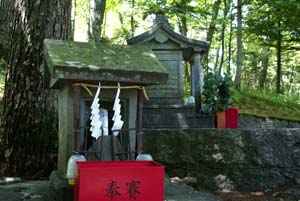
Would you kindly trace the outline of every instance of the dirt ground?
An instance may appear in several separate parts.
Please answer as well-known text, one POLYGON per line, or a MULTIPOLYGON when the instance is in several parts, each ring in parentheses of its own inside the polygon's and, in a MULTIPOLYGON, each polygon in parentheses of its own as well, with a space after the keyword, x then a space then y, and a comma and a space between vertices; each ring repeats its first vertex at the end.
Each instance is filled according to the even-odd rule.
POLYGON ((265 192, 263 191, 252 192, 248 191, 208 191, 211 193, 222 198, 223 201, 300 201, 300 186, 296 186, 286 189, 278 189, 270 191, 265 192))

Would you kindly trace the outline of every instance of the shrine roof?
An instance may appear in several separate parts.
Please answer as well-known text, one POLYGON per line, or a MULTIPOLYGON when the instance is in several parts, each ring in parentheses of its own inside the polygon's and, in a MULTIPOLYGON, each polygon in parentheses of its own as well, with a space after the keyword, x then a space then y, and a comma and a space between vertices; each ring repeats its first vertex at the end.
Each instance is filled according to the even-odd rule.
POLYGON ((144 85, 161 84, 167 82, 168 73, 161 63, 157 60, 153 52, 145 46, 141 45, 135 45, 131 46, 123 45, 114 45, 105 43, 101 44, 96 44, 92 43, 54 40, 45 39, 44 43, 45 65, 45 79, 47 87, 58 88, 61 83, 67 81, 98 81, 117 82, 130 83, 144 85))
POLYGON ((155 22, 150 30, 143 33, 128 40, 126 41, 130 45, 143 44, 146 42, 154 39, 158 42, 162 43, 162 44, 168 40, 170 40, 177 44, 182 48, 192 47, 195 51, 203 53, 206 53, 210 46, 208 42, 203 40, 197 40, 185 37, 185 36, 179 34, 174 31, 169 23, 167 18, 163 15, 158 15, 155 22))

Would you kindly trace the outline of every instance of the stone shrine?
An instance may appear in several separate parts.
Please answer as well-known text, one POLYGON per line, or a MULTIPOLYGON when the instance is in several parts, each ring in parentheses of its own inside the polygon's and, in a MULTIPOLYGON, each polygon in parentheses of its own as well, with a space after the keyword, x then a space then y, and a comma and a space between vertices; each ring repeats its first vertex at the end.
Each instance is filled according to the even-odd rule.
POLYGON ((207 127, 214 127, 214 121, 213 117, 208 117, 207 115, 195 114, 194 110, 201 111, 201 88, 203 87, 204 81, 203 70, 201 66, 201 56, 206 53, 209 47, 208 43, 204 41, 195 40, 187 38, 173 31, 167 19, 162 15, 158 15, 154 24, 151 30, 128 40, 127 43, 131 45, 141 44, 147 46, 152 49, 158 59, 164 66, 168 70, 169 76, 166 84, 147 87, 149 94, 150 100, 145 103, 144 120, 144 128, 162 128, 207 127), (189 60, 192 65, 191 70, 191 94, 195 99, 195 108, 191 110, 191 107, 184 104, 184 62, 183 53, 188 52, 189 60))

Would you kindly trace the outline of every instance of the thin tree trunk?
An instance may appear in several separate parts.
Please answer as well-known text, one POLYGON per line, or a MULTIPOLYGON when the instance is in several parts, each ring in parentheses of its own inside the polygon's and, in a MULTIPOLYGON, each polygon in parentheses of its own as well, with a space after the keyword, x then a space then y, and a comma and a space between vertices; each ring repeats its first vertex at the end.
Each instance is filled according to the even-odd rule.
POLYGON ((89 29, 90 27, 89 34, 90 40, 95 41, 93 42, 99 43, 101 38, 101 29, 103 22, 106 5, 106 0, 90 0, 90 22, 89 29))
POLYGON ((221 34, 221 56, 220 60, 219 73, 221 73, 223 67, 225 51, 225 34, 226 24, 226 20, 230 7, 231 6, 227 6, 231 4, 231 0, 228 3, 227 0, 224 0, 224 5, 223 18, 221 34))
MULTIPOLYGON (((207 34, 206 39, 206 40, 210 45, 211 43, 215 32, 216 26, 216 22, 218 15, 221 2, 221 0, 218 0, 214 3, 212 11, 213 10, 211 19, 207 34)), ((203 59, 204 61, 205 64, 206 62, 207 70, 206 70, 208 73, 208 61, 209 49, 208 51, 205 55, 203 59)))
POLYGON ((268 68, 269 64, 270 48, 271 47, 264 47, 262 53, 262 68, 259 78, 258 83, 259 81, 259 88, 262 89, 264 88, 267 75, 268 68))
POLYGON ((293 65, 292 68, 292 70, 289 77, 289 83, 288 92, 289 94, 293 93, 292 89, 293 81, 294 83, 295 71, 295 65, 293 65))
POLYGON ((277 71, 276 78, 276 92, 277 94, 281 93, 281 60, 282 46, 282 42, 281 27, 281 23, 279 20, 278 25, 277 42, 276 48, 277 54, 277 69, 276 73, 277 71))
POLYGON ((225 26, 222 25, 221 36, 220 35, 221 41, 221 55, 219 69, 219 73, 221 73, 223 66, 224 61, 225 47, 225 26))
POLYGON ((76 22, 77 7, 77 0, 72 0, 73 2, 73 9, 72 13, 73 12, 72 27, 71 35, 71 39, 74 40, 75 36, 75 30, 76 26, 75 28, 76 22))
POLYGON ((14 0, 12 6, 14 20, 7 23, 12 23, 10 44, 8 48, 9 52, 8 67, 6 74, 6 78, 0 134, 0 139, 4 149, 0 154, 2 173, 19 176, 32 174, 41 168, 40 165, 49 162, 45 156, 55 147, 57 134, 57 120, 55 103, 49 90, 45 90, 43 84, 42 66, 43 62, 43 42, 45 38, 68 39, 71 34, 71 0, 52 0, 44 1, 34 0, 30 1, 20 0, 14 0))
POLYGON ((213 6, 213 11, 211 20, 208 30, 207 35, 207 39, 206 37, 207 42, 211 43, 213 38, 216 27, 216 20, 218 16, 220 6, 221 2, 221 0, 217 0, 217 2, 216 0, 213 6))
POLYGON ((187 20, 186 16, 180 16, 182 17, 178 17, 180 18, 180 22, 179 26, 180 32, 182 35, 187 36, 187 30, 188 32, 187 27, 187 20))
POLYGON ((131 27, 131 37, 134 37, 135 29, 135 22, 134 17, 135 11, 134 13, 135 5, 135 0, 132 0, 131 9, 130 23, 131 27))
POLYGON ((105 12, 104 15, 104 19, 102 27, 103 32, 102 30, 102 35, 100 36, 105 37, 106 36, 106 32, 107 18, 107 12, 105 12))
POLYGON ((216 58, 216 59, 214 67, 214 72, 218 72, 217 71, 219 64, 220 49, 220 44, 217 49, 216 58))
POLYGON ((228 61, 227 72, 230 73, 231 69, 232 52, 232 44, 233 28, 233 17, 234 19, 233 12, 233 5, 231 5, 232 7, 230 13, 230 30, 229 35, 228 50, 228 61))
POLYGON ((237 0, 237 66, 236 70, 235 83, 234 82, 235 89, 240 90, 241 86, 241 77, 242 71, 243 57, 243 53, 242 34, 242 0, 237 0))

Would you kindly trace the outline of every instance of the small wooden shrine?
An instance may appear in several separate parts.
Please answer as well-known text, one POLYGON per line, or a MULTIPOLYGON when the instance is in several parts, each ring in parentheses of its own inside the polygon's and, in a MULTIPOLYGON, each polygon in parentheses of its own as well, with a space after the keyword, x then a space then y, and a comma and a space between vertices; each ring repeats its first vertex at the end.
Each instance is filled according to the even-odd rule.
MULTIPOLYGON (((100 82, 101 86, 100 105, 108 111, 108 118, 110 122, 113 115, 112 109, 119 82, 121 92, 120 93, 121 114, 124 122, 123 128, 119 137, 110 139, 112 140, 129 141, 128 147, 121 147, 122 153, 130 156, 141 151, 141 139, 143 100, 146 94, 145 86, 165 84, 168 77, 167 71, 157 59, 151 50, 145 46, 141 45, 126 46, 106 44, 99 44, 65 41, 45 40, 44 44, 45 58, 45 68, 44 73, 46 86, 52 89, 58 89, 59 136, 58 165, 59 172, 65 173, 67 161, 70 155, 75 151, 87 153, 89 149, 99 142, 91 139, 89 130, 92 99, 100 82)), ((109 124, 109 130, 111 136, 111 124, 109 124)))

